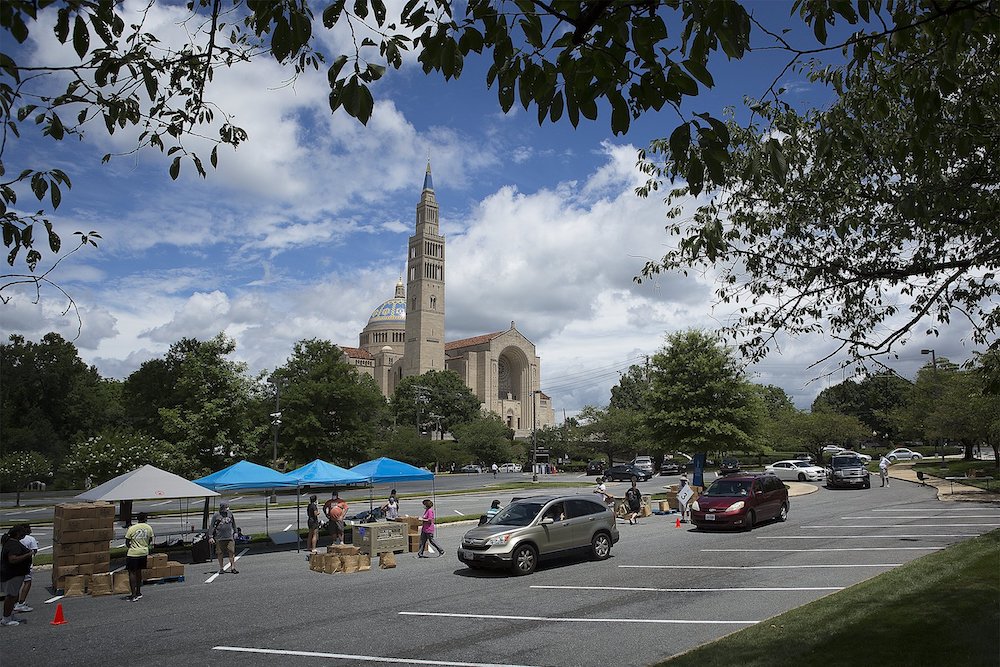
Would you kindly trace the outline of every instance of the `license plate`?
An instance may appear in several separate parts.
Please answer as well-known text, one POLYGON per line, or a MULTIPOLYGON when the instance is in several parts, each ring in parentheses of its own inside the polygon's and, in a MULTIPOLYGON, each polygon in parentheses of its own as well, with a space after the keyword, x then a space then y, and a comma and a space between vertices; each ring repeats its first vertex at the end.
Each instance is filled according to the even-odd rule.
POLYGON ((713 514, 706 514, 705 516, 705 520, 708 521, 715 521, 717 517, 713 514))

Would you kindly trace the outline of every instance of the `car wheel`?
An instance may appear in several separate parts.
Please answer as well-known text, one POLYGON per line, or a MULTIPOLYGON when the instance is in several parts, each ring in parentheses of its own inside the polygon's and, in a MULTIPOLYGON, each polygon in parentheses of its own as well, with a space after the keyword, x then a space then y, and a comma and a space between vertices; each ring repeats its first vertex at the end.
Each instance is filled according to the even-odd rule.
POLYGON ((863 488, 866 489, 870 489, 871 485, 870 478, 864 481, 863 488))
POLYGON ((914 459, 912 460, 920 460, 922 457, 922 455, 918 454, 914 454, 912 458, 914 459))
POLYGON ((592 555, 595 560, 604 560, 609 557, 612 545, 610 537, 606 532, 598 532, 592 539, 592 555))
POLYGON ((523 545, 516 548, 513 554, 512 569, 513 573, 520 576, 529 575, 534 572, 537 566, 537 551, 530 545, 523 545))
POLYGON ((783 503, 780 508, 779 512, 776 518, 779 522, 783 522, 787 521, 789 509, 787 503, 783 503))
POLYGON ((897 459, 897 457, 893 455, 891 456, 889 456, 888 459, 891 462, 895 462, 897 459))
POLYGON ((806 481, 806 476, 805 474, 800 472, 798 475, 798 481, 802 482, 806 481))
POLYGON ((756 521, 755 511, 749 510, 746 516, 746 521, 745 530, 750 531, 753 527, 756 521))

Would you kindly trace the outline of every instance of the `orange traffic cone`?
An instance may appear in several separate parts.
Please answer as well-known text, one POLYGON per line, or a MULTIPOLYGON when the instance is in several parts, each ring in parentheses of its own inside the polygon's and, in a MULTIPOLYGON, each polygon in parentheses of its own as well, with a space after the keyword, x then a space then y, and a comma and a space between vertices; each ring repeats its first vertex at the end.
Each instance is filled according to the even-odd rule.
POLYGON ((52 625, 59 625, 66 624, 67 622, 64 617, 62 603, 57 603, 56 611, 54 618, 51 622, 52 625))
POLYGON ((678 518, 676 519, 675 528, 681 528, 681 522, 680 518, 678 518))

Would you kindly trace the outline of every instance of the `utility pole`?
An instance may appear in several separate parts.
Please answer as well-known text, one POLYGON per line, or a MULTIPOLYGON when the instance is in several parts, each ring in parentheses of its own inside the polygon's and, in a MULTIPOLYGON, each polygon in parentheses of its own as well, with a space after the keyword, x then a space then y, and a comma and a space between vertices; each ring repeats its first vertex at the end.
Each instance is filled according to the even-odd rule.
POLYGON ((537 395, 542 392, 539 390, 532 390, 532 397, 533 426, 532 435, 532 483, 538 483, 537 466, 537 395))
MULTIPOLYGON (((920 354, 925 355, 930 354, 932 363, 934 383, 933 395, 935 402, 935 408, 938 407, 937 403, 939 399, 939 381, 935 350, 933 349, 922 349, 920 354)), ((946 466, 944 459, 943 441, 940 435, 937 439, 940 457, 940 467, 945 470, 946 466)))

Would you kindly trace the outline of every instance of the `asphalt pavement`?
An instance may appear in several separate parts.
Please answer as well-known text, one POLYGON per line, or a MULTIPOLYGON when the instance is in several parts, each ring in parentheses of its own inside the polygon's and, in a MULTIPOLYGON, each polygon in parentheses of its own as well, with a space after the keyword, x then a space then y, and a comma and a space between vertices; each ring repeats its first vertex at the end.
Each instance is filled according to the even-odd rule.
POLYGON ((788 522, 762 524, 750 532, 702 532, 676 525, 674 516, 649 516, 635 526, 619 523, 621 538, 608 560, 564 559, 544 565, 530 577, 468 570, 454 556, 466 526, 441 526, 438 538, 446 551, 443 557, 425 560, 402 554, 395 569, 357 573, 328 575, 310 572, 302 553, 252 548, 239 558, 239 574, 216 575, 212 563, 187 565, 184 582, 144 586, 144 599, 130 604, 119 596, 52 599, 43 586, 33 587, 29 602, 37 611, 21 615, 26 625, 0 628, 5 664, 50 665, 134 664, 169 665, 238 661, 240 665, 267 667, 307 662, 337 665, 530 665, 615 667, 651 664, 869 578, 957 542, 1000 527, 1000 507, 983 502, 943 503, 934 488, 900 481, 883 490, 818 490, 793 498, 788 522), (66 625, 50 626, 56 603, 63 605, 66 625))

